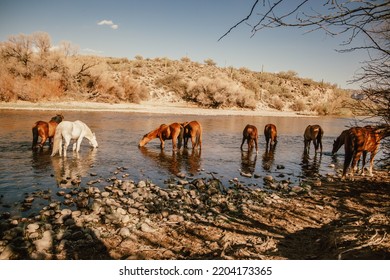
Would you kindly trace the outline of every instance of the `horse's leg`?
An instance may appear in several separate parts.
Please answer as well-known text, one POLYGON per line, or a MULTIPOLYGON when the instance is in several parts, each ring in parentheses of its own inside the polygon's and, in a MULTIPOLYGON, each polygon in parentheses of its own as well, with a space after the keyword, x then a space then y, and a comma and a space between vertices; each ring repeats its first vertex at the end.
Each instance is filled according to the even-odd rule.
POLYGON ((322 153, 323 149, 322 142, 321 138, 318 142, 319 142, 320 149, 320 153, 322 153))
POLYGON ((67 150, 70 143, 71 139, 70 137, 64 137, 64 157, 68 156, 67 155, 67 150))
POLYGON ((195 149, 196 147, 196 143, 197 145, 196 140, 196 136, 192 131, 191 137, 191 141, 192 149, 195 149))
POLYGON ((161 144, 160 142, 160 148, 163 149, 164 149, 165 145, 165 143, 163 139, 161 137, 160 140, 161 144))
POLYGON ((356 151, 356 152, 353 157, 351 167, 351 176, 352 178, 354 174, 357 170, 357 162, 361 156, 362 152, 363 151, 356 151))
POLYGON ((379 149, 375 149, 375 150, 371 152, 370 157, 369 173, 369 177, 370 175, 372 178, 373 174, 373 166, 374 158, 378 150, 379 149))
POLYGON ((76 152, 78 153, 80 151, 81 143, 83 139, 83 137, 81 136, 77 139, 76 146, 76 152))
POLYGON ((257 135, 255 141, 254 139, 255 143, 256 153, 258 153, 258 138, 257 135))
POLYGON ((243 137, 242 142, 240 148, 242 150, 243 150, 243 146, 245 141, 245 137, 243 137))
POLYGON ((172 137, 172 141, 173 151, 176 151, 177 149, 177 142, 175 141, 177 141, 176 137, 172 137))
MULTIPOLYGON (((365 175, 365 171, 364 168, 365 170, 365 165, 366 161, 367 151, 363 151, 362 160, 362 173, 363 177, 365 175)), ((360 162, 360 159, 359 160, 360 162)), ((359 163, 358 164, 359 166, 359 163)))
POLYGON ((318 143, 315 137, 313 140, 313 144, 315 149, 315 153, 317 153, 318 147, 318 143))

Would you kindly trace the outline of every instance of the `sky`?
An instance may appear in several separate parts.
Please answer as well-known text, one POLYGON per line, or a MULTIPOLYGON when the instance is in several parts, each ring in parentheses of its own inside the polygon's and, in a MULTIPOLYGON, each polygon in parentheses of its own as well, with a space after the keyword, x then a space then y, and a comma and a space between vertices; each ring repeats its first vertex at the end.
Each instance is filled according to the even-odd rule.
MULTIPOLYGON (((147 58, 167 57, 174 60, 188 57, 193 61, 202 63, 207 59, 212 59, 220 67, 244 67, 254 71, 262 71, 275 73, 283 71, 296 71, 299 77, 336 84, 342 88, 358 88, 358 85, 349 83, 368 56, 365 52, 338 53, 336 49, 342 49, 343 38, 333 38, 320 31, 308 33, 301 29, 269 29, 257 32, 253 37, 249 24, 241 24, 220 41, 217 40, 231 27, 248 15, 255 0, 102 0, 60 0, 0 0, 0 41, 7 41, 10 35, 29 34, 40 31, 49 33, 53 46, 63 41, 68 41, 79 47, 79 53, 103 56, 133 59, 138 55, 147 58)), ((262 8, 261 3, 258 10, 262 8)))

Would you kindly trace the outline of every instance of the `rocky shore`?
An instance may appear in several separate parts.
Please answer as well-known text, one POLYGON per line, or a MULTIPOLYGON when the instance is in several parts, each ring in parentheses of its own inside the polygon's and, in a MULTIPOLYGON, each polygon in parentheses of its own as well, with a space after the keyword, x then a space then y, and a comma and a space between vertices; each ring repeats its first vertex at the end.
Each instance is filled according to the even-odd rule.
MULTIPOLYGON (((72 188, 61 189, 55 194, 45 196, 47 203, 35 216, 26 218, 14 217, 4 212, 0 218, 0 259, 57 259, 61 260, 82 259, 279 259, 390 259, 389 216, 390 208, 389 173, 377 172, 373 178, 358 177, 354 182, 341 182, 338 175, 330 175, 296 185, 285 180, 277 181, 270 176, 258 179, 264 180, 264 188, 250 188, 241 184, 238 179, 231 179, 231 186, 225 186, 211 174, 198 178, 187 177, 183 174, 177 174, 177 180, 166 181, 166 186, 162 187, 147 181, 136 182, 127 178, 126 169, 119 166, 113 177, 105 178, 106 186, 102 189, 95 186, 98 180, 81 185, 77 182, 71 182, 72 188)), ((37 196, 41 197, 46 194, 26 194, 24 207, 29 207, 37 196)))

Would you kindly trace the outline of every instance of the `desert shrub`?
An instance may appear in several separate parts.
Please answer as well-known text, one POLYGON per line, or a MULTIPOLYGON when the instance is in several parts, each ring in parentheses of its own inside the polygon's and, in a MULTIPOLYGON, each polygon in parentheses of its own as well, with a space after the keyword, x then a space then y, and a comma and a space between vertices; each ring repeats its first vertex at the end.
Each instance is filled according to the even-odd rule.
POLYGON ((305 102, 301 99, 296 99, 290 106, 290 108, 294 111, 304 111, 306 110, 306 106, 305 102))
POLYGON ((213 59, 209 58, 210 59, 205 59, 204 62, 206 65, 211 66, 216 66, 216 63, 213 59))
POLYGON ((17 100, 17 94, 15 91, 15 86, 19 81, 18 82, 16 78, 3 68, 0 68, 0 101, 3 101, 8 102, 17 100))
POLYGON ((185 99, 198 103, 204 106, 216 108, 234 106, 253 108, 255 103, 255 96, 253 92, 246 89, 242 86, 229 79, 224 76, 219 76, 214 78, 205 77, 201 77, 195 81, 189 82, 186 93, 185 99))
POLYGON ((292 80, 298 77, 298 73, 294 71, 290 70, 286 72, 282 72, 284 71, 278 73, 277 76, 283 79, 290 80, 292 80))
POLYGON ((279 110, 282 110, 283 109, 285 104, 284 103, 282 99, 278 96, 272 96, 270 100, 269 101, 269 107, 279 110))
POLYGON ((180 96, 184 96, 187 85, 187 82, 184 81, 183 77, 177 74, 171 74, 158 78, 155 82, 156 86, 165 87, 169 90, 170 90, 174 92, 180 96))
POLYGON ((189 57, 185 56, 186 57, 182 57, 180 60, 185 63, 187 63, 191 62, 191 59, 189 57))
POLYGON ((34 77, 28 80, 24 80, 24 82, 20 82, 16 84, 16 91, 18 99, 25 101, 38 102, 44 100, 56 100, 63 95, 63 90, 62 90, 60 82, 56 80, 51 80, 47 78, 41 77, 34 77))
POLYGON ((149 93, 147 88, 143 85, 127 76, 122 75, 122 77, 120 81, 120 84, 122 88, 124 93, 123 98, 126 101, 134 103, 139 103, 143 100, 147 100, 149 97, 149 93))

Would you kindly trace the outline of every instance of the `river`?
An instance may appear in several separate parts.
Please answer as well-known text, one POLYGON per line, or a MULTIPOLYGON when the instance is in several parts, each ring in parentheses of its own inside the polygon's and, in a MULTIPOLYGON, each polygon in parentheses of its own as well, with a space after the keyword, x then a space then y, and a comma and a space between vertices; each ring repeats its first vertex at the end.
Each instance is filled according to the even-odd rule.
POLYGON ((263 176, 270 175, 279 180, 285 179, 297 183, 303 179, 335 172, 335 168, 341 168, 343 160, 343 148, 337 157, 332 157, 330 153, 333 141, 346 127, 354 124, 354 120, 346 118, 278 117, 162 115, 141 113, 107 112, 87 112, 69 111, 63 113, 65 120, 73 121, 79 119, 86 123, 96 135, 100 147, 95 150, 91 149, 86 138, 82 143, 79 155, 73 154, 69 149, 67 158, 56 156, 51 158, 48 146, 37 152, 31 151, 32 135, 31 129, 35 121, 42 120, 47 121, 55 115, 54 111, 0 110, 0 214, 7 212, 13 215, 27 216, 38 214, 34 210, 46 205, 48 200, 61 200, 56 194, 59 190, 70 190, 76 187, 92 184, 101 188, 110 184, 109 178, 131 179, 135 181, 148 180, 163 187, 170 182, 177 182, 177 173, 183 173, 187 181, 197 178, 209 178, 213 176, 221 180, 227 188, 233 179, 251 187, 263 187, 263 176), (156 128, 162 123, 182 122, 197 120, 203 125, 203 144, 201 152, 185 149, 173 154, 171 141, 167 141, 165 150, 161 152, 158 139, 149 142, 145 148, 140 149, 137 144, 144 134, 156 128), (313 146, 309 157, 303 157, 303 133, 308 124, 320 124, 324 130, 323 154, 315 156, 313 146), (253 124, 259 128, 259 153, 249 153, 240 151, 242 131, 246 124, 253 124), (265 141, 262 131, 266 123, 274 123, 278 129, 278 143, 273 153, 265 153, 265 141), (23 206, 23 200, 32 193, 36 198, 32 206, 27 209, 23 206), (250 177, 241 176, 241 172, 258 175, 250 177))

